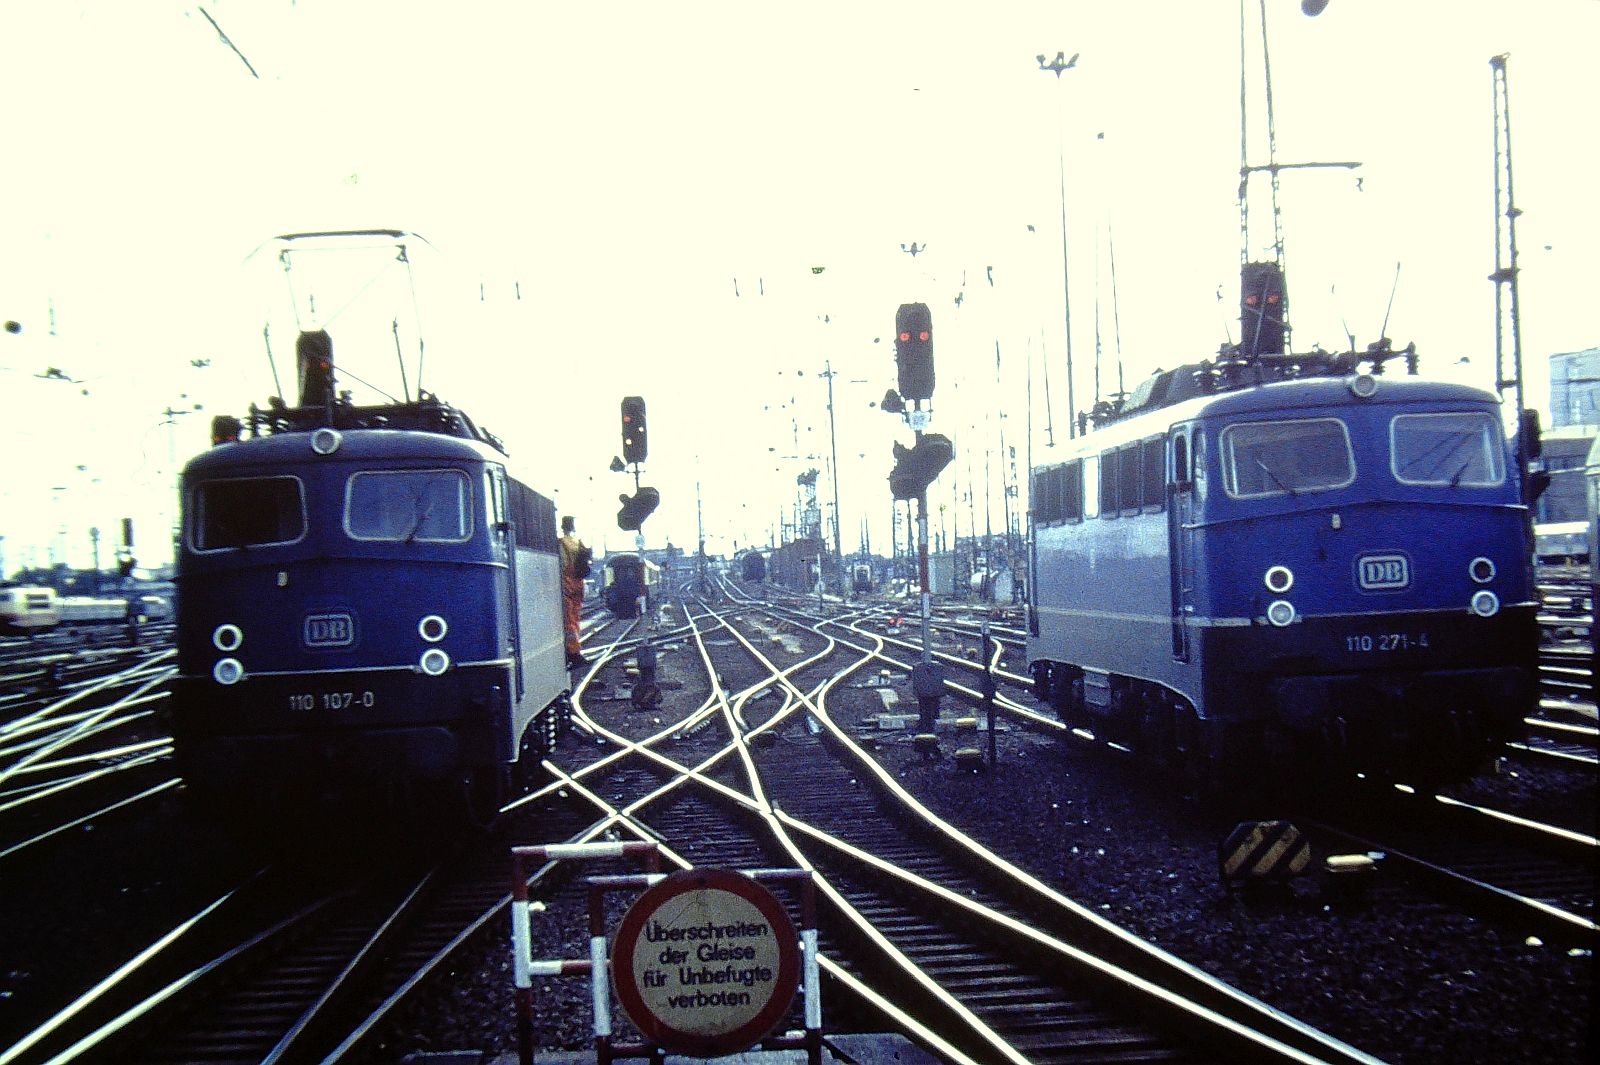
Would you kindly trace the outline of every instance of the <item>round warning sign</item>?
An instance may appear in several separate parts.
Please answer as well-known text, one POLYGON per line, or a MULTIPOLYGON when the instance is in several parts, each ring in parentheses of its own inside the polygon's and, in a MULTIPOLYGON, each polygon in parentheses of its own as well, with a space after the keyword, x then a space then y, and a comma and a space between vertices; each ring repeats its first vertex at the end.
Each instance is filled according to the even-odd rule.
POLYGON ((625 1012, 645 1038, 667 1050, 689 1056, 711 1057, 743 1051, 761 1040, 779 1023, 793 998, 800 976, 800 949, 793 923, 773 893, 753 880, 730 870, 692 869, 674 873, 642 894, 627 911, 616 934, 611 957, 614 987, 625 1012))

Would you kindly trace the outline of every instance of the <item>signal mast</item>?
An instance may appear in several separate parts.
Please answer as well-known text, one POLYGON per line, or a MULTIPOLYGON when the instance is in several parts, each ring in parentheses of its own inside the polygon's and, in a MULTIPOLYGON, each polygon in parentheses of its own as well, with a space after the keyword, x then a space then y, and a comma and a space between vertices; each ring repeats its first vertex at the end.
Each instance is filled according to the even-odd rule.
POLYGON ((931 421, 931 411, 923 409, 923 403, 930 400, 935 385, 931 314, 925 303, 902 304, 897 310, 895 341, 898 391, 890 390, 880 407, 887 412, 902 414, 915 433, 914 447, 908 449, 896 441, 891 448, 896 463, 889 476, 892 497, 916 501, 922 650, 920 663, 912 670, 912 685, 919 702, 922 733, 931 734, 943 681, 942 670, 931 656, 927 489, 953 458, 953 445, 945 435, 924 432, 931 421), (910 400, 913 409, 906 410, 905 401, 910 400))

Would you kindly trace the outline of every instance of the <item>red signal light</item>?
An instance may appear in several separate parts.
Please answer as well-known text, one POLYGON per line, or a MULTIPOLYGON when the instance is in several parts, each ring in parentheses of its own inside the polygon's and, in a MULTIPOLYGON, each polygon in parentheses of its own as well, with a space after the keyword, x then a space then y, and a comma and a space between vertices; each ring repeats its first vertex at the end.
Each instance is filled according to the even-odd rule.
POLYGON ((910 337, 909 331, 902 331, 899 335, 899 340, 903 342, 909 341, 910 337))
POLYGON ((1258 297, 1254 295, 1250 295, 1245 298, 1245 303, 1249 306, 1256 306, 1259 301, 1258 297))
POLYGON ((919 338, 922 342, 926 342, 930 339, 931 333, 927 330, 922 330, 919 334, 919 338))

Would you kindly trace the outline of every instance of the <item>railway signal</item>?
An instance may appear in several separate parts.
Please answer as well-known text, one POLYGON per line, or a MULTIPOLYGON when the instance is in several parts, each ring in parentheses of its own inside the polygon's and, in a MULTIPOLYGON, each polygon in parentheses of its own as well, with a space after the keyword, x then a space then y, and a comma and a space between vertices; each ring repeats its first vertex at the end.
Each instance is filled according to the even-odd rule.
POLYGON ((932 340, 931 313, 925 303, 901 304, 896 313, 896 356, 898 375, 899 395, 906 400, 922 401, 930 399, 935 386, 932 340))
POLYGON ((296 342, 296 356, 299 370, 300 388, 299 404, 303 407, 323 406, 331 408, 335 395, 332 340, 325 330, 301 331, 296 342))
POLYGON ((617 523, 620 529, 628 531, 639 531, 643 523, 659 505, 660 497, 658 490, 652 487, 644 486, 638 488, 635 494, 631 496, 624 494, 618 496, 622 506, 617 515, 617 523))
POLYGON ((1281 269, 1275 262, 1245 263, 1241 271, 1241 353, 1247 357, 1262 355, 1282 355, 1284 351, 1286 300, 1281 269))
POLYGON ((646 460, 648 449, 645 400, 637 396, 627 396, 621 400, 621 423, 623 447, 623 456, 628 463, 638 463, 646 460))
POLYGON ((953 459, 953 444, 944 434, 921 434, 913 447, 908 449, 896 441, 892 446, 895 465, 889 476, 892 497, 896 499, 917 499, 922 497, 929 486, 953 459))
POLYGON ((894 467, 888 477, 893 498, 917 501, 917 545, 920 592, 922 651, 918 671, 925 677, 926 698, 919 692, 920 729, 916 742, 937 747, 937 740, 932 734, 942 682, 931 656, 930 629, 931 604, 928 561, 928 539, 927 488, 953 459, 953 446, 947 436, 925 433, 932 414, 922 404, 930 400, 935 386, 931 313, 925 303, 906 303, 896 308, 895 335, 898 391, 891 389, 884 397, 881 409, 902 415, 915 433, 915 444, 909 449, 897 442, 893 444, 894 467))

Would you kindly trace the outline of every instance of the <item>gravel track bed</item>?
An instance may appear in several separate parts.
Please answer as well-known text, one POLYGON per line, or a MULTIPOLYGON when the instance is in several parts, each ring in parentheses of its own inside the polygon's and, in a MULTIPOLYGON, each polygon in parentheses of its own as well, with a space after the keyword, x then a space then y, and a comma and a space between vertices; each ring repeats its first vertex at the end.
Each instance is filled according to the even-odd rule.
MULTIPOLYGON (((999 765, 980 773, 958 770, 949 756, 959 737, 941 728, 945 756, 929 761, 911 749, 907 732, 856 731, 894 776, 940 815, 994 847, 1055 888, 1249 993, 1396 1065, 1587 1062, 1593 1053, 1594 958, 1524 941, 1523 936, 1450 910, 1381 877, 1364 901, 1342 902, 1324 895, 1316 878, 1304 878, 1279 893, 1230 893, 1217 882, 1217 845, 1234 820, 1166 788, 1138 764, 1014 728, 999 734, 999 765)), ((0 1047, 20 1036, 22 1018, 85 987, 252 867, 237 844, 197 826, 177 794, 152 801, 139 815, 77 830, 0 870, 0 957, 0 1047)), ((415 1051, 516 1051, 509 937, 501 920, 381 1035, 368 1060, 390 1062, 415 1051)), ((1593 833, 1596 781, 1582 772, 1519 766, 1451 790, 1454 797, 1593 833)), ((537 1036, 540 1046, 586 1049, 592 1045, 586 980, 549 978, 536 984, 537 1036)), ((534 923, 534 956, 577 958, 588 953, 583 913, 553 903, 534 923)), ((664 655, 661 676, 680 681, 662 712, 697 703, 705 689, 696 654, 664 655)), ((847 723, 883 708, 874 692, 842 688, 828 702, 835 719, 847 723)), ((555 755, 562 765, 592 761, 595 744, 569 732, 555 755)), ((713 648, 728 685, 747 674, 742 649, 713 648)), ((532 819, 517 819, 505 829, 505 843, 547 842, 532 819)), ((605 704, 605 717, 651 718, 618 703, 605 704)), ((903 684, 902 705, 916 706, 903 684)))
MULTIPOLYGON (((898 780, 941 816, 993 846, 1052 886, 1172 952, 1277 1007, 1396 1065, 1558 1063, 1590 1060, 1594 958, 1524 941, 1523 936, 1448 909, 1382 877, 1363 901, 1347 902, 1325 896, 1316 878, 1299 879, 1282 892, 1230 893, 1217 880, 1217 847, 1234 818, 1208 812, 1194 800, 1164 788, 1134 762, 1014 728, 999 733, 999 767, 980 773, 958 770, 948 755, 961 739, 943 728, 944 757, 928 761, 910 748, 909 733, 860 728, 857 733, 898 780)), ((498 942, 484 952, 476 973, 467 963, 444 999, 420 1007, 396 1029, 388 1048, 514 1050, 509 964, 498 942)), ((1454 789, 1455 797, 1578 828, 1594 822, 1595 782, 1585 774, 1518 767, 1454 789)), ((589 1047, 588 1004, 581 981, 545 981, 538 989, 540 1045, 589 1047)), ((549 912, 535 933, 540 956, 582 956, 581 915, 549 912)), ((873 692, 842 688, 828 702, 840 722, 853 722, 883 707, 873 692)), ((916 706, 908 690, 900 690, 903 705, 916 706)))

